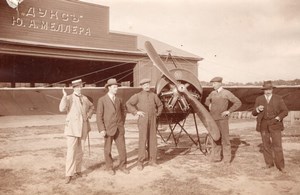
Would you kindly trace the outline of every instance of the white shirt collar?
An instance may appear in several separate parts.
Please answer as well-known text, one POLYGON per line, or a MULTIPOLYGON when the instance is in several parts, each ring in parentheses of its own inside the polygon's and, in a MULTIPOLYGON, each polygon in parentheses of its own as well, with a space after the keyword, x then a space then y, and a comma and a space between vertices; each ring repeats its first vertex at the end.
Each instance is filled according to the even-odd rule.
POLYGON ((218 93, 223 90, 223 87, 222 86, 220 87, 216 90, 218 93))
POLYGON ((81 94, 78 94, 74 92, 73 94, 78 97, 81 97, 81 94))
POLYGON ((272 97, 272 94, 268 96, 266 94, 264 95, 267 100, 269 99, 269 101, 272 97))
POLYGON ((108 95, 112 101, 114 101, 115 95, 111 93, 108 92, 108 95))

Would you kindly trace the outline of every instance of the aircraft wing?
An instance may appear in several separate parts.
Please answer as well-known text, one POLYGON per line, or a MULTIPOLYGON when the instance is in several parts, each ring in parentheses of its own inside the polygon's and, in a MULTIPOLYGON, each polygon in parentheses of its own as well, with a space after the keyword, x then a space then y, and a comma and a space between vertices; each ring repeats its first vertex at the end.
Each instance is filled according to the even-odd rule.
MULTIPOLYGON (((61 114, 58 109, 59 103, 62 96, 62 88, 0 88, 0 115, 38 115, 61 114)), ((240 86, 236 87, 230 86, 225 86, 224 88, 228 89, 242 101, 242 107, 237 111, 250 111, 253 109, 256 97, 264 93, 263 92, 260 87, 240 86)), ((282 96, 287 106, 290 111, 300 111, 300 86, 281 86, 274 89, 274 93, 282 96)), ((104 87, 85 87, 81 92, 85 95, 94 103, 95 107, 99 98, 107 92, 104 87)), ((119 87, 117 95, 122 98, 125 103, 133 94, 137 93, 142 89, 131 87, 119 87)), ((204 104, 205 99, 213 89, 212 87, 205 87, 204 85, 203 90, 202 103, 204 104)), ((72 88, 65 88, 68 94, 72 93, 72 88)))
MULTIPOLYGON (((254 107, 255 100, 258 96, 263 94, 263 91, 260 86, 236 86, 238 87, 232 86, 224 86, 224 88, 230 91, 242 101, 242 105, 239 109, 238 111, 251 111, 254 107)), ((283 99, 289 110, 290 111, 299 111, 300 109, 300 86, 279 86, 273 89, 273 93, 282 96, 283 99)), ((203 87, 203 95, 202 102, 203 104, 206 98, 213 89, 212 87, 203 87)))
MULTIPOLYGON (((4 88, 0 89, 0 115, 38 115, 61 114, 58 109, 60 101, 62 97, 62 87, 58 88, 4 88)), ((107 93, 106 89, 103 87, 86 87, 82 89, 82 94, 86 95, 93 103, 96 107, 98 99, 107 93)), ((128 87, 119 87, 117 95, 125 102, 134 94, 140 91, 140 88, 128 87)), ((73 91, 72 88, 66 88, 66 92, 70 95, 73 91)))

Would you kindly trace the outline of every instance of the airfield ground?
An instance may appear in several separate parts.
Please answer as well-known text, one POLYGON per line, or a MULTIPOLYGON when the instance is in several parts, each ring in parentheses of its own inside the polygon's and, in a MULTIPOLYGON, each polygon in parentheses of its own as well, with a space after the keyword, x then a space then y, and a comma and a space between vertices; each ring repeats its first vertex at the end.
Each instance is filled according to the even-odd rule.
MULTIPOLYGON (((200 152, 184 133, 181 137, 179 147, 174 149, 172 143, 165 144, 158 137, 159 149, 159 167, 146 166, 143 171, 138 171, 136 167, 138 132, 134 118, 126 121, 126 141, 128 160, 128 167, 131 172, 128 176, 118 171, 113 177, 105 172, 103 149, 104 140, 98 134, 94 117, 92 121, 92 130, 90 134, 90 156, 86 146, 83 177, 72 181, 68 184, 64 184, 64 167, 66 151, 66 143, 63 131, 64 115, 57 115, 53 116, 28 116, 0 117, 0 194, 98 194, 119 194, 164 195, 201 194, 205 195, 216 194, 249 194, 264 195, 291 194, 295 195, 300 194, 300 122, 296 122, 293 126, 287 125, 283 136, 283 144, 287 173, 283 174, 275 168, 263 170, 264 163, 262 154, 260 150, 261 142, 260 136, 255 130, 255 119, 248 120, 234 119, 230 120, 232 152, 233 159, 231 165, 227 166, 222 163, 212 163, 208 161, 208 157, 200 152), (193 145, 190 149, 184 147, 193 145)), ((193 121, 189 119, 186 124, 186 129, 195 137, 195 132, 193 126, 193 121)), ((113 144, 113 155, 116 159, 115 163, 117 166, 117 150, 113 144)), ((199 125, 202 142, 204 138, 205 130, 199 125)), ((165 137, 169 130, 161 132, 165 137)), ((162 131, 165 126, 161 126, 162 131)))

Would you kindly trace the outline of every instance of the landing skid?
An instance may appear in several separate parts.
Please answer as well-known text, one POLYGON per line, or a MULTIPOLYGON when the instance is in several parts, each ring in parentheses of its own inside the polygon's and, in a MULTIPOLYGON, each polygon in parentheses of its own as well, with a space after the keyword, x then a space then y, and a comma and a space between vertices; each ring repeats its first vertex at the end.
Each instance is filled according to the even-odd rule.
POLYGON ((183 120, 178 122, 166 121, 168 122, 168 126, 170 130, 169 134, 166 136, 163 135, 161 131, 157 127, 157 133, 160 137, 163 142, 167 145, 169 145, 171 141, 172 140, 175 146, 174 147, 170 146, 166 146, 173 149, 182 149, 186 148, 189 149, 193 148, 191 146, 195 145, 200 150, 202 154, 207 155, 211 152, 212 144, 212 139, 209 134, 206 133, 203 138, 203 142, 201 145, 201 136, 200 136, 197 124, 195 113, 190 113, 193 115, 193 119, 196 132, 196 138, 193 138, 191 134, 186 130, 185 126, 186 122, 186 118, 183 120), (183 146, 179 146, 180 140, 180 138, 182 138, 184 134, 188 136, 189 140, 191 140, 193 144, 189 147, 187 146, 181 147, 183 146), (177 126, 178 127, 180 128, 179 132, 175 132, 177 126))

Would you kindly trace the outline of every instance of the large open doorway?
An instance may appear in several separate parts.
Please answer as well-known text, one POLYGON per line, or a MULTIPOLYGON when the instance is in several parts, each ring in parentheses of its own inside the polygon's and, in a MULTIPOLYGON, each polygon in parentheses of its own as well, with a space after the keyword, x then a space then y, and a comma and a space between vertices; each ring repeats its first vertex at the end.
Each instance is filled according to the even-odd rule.
POLYGON ((88 60, 66 59, 45 57, 27 56, 22 55, 0 54, 0 82, 4 85, 11 85, 7 87, 16 87, 23 86, 27 87, 44 86, 48 87, 55 86, 68 86, 71 82, 73 80, 80 78, 88 85, 93 86, 104 86, 108 78, 116 78, 121 83, 128 86, 132 86, 133 78, 133 69, 135 65, 134 63, 119 62, 111 61, 92 61, 88 60))

